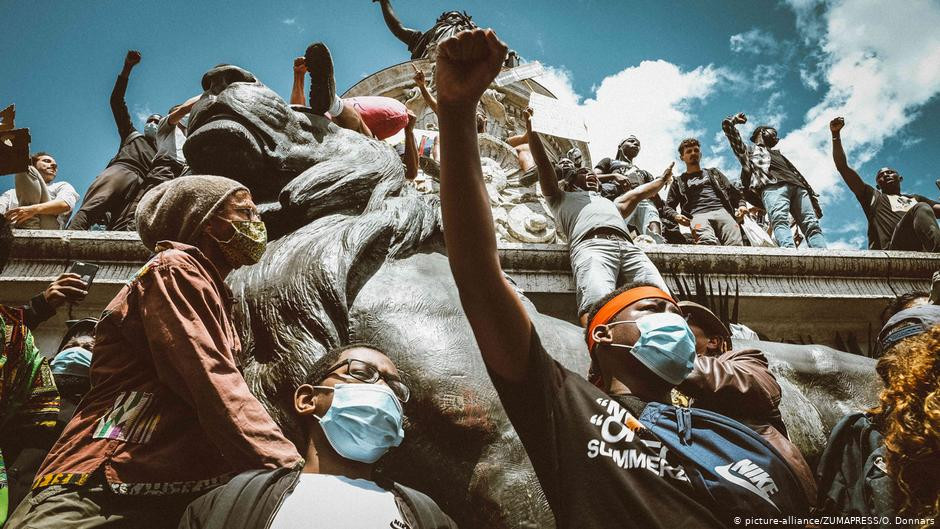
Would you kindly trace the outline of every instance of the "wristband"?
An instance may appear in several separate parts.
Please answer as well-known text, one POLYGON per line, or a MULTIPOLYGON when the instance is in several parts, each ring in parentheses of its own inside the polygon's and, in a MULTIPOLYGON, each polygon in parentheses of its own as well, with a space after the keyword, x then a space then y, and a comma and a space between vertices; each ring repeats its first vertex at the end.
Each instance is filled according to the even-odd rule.
POLYGON ((832 137, 832 141, 841 141, 841 138, 839 137, 832 137))

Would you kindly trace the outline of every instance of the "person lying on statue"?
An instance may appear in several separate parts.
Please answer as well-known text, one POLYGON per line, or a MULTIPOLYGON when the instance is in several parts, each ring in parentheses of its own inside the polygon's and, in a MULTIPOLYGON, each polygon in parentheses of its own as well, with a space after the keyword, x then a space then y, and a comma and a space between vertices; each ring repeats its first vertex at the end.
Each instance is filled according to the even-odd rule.
POLYGON ((384 455, 403 442, 403 405, 409 400, 410 390, 402 381, 395 365, 376 345, 355 343, 331 350, 312 365, 306 382, 294 390, 293 401, 294 411, 304 425, 306 445, 299 448, 306 458, 303 469, 278 469, 243 472, 225 485, 194 501, 183 516, 179 529, 193 529, 205 527, 225 527, 231 529, 305 529, 315 520, 322 527, 344 527, 352 529, 378 527, 425 529, 456 528, 456 524, 425 494, 373 475, 375 466, 384 455))
POLYGON ((306 106, 308 101, 304 95, 304 74, 310 74, 309 108, 315 114, 324 115, 328 112, 331 120, 338 126, 358 132, 370 138, 385 139, 393 136, 406 127, 409 121, 406 106, 393 98, 378 96, 366 96, 346 98, 340 98, 336 93, 333 64, 330 52, 326 45, 320 42, 316 42, 308 46, 304 56, 295 58, 293 67, 294 77, 290 99, 291 105, 306 106))

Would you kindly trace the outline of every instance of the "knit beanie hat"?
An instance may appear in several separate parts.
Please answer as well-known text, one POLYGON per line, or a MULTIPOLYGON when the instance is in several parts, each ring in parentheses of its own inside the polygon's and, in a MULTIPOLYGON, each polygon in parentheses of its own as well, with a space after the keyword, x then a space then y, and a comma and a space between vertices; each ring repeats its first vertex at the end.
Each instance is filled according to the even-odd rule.
POLYGON ((154 252, 158 241, 167 240, 188 244, 195 242, 205 225, 221 204, 236 191, 247 190, 245 186, 231 179, 219 176, 196 175, 181 177, 164 182, 147 192, 141 199, 136 212, 137 230, 141 240, 146 247, 154 252))

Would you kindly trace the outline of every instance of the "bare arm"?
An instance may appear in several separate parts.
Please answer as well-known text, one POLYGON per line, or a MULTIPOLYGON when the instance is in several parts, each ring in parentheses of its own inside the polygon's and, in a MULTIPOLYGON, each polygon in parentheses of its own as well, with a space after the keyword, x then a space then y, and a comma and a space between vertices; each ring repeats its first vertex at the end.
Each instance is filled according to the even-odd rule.
POLYGON ((851 191, 857 196, 861 196, 865 189, 865 184, 857 172, 848 165, 847 158, 841 140, 841 130, 844 126, 844 118, 838 117, 830 121, 830 130, 832 134, 832 154, 834 163, 841 176, 851 191))
POLYGON ((427 104, 436 115, 438 112, 438 106, 436 98, 428 91, 424 72, 412 63, 412 67, 415 69, 415 74, 413 78, 422 95, 423 98, 427 104))
POLYGON ((475 120, 476 105, 481 95, 498 73, 507 53, 507 48, 491 30, 476 30, 463 32, 439 44, 436 74, 440 106, 441 170, 441 187, 440 192, 445 241, 450 265, 460 296, 462 306, 471 326, 485 363, 494 374, 509 381, 518 382, 524 379, 531 337, 531 322, 519 298, 504 278, 499 261, 488 195, 485 188, 480 163, 475 120))
POLYGON ((304 78, 306 71, 304 57, 298 57, 294 59, 293 68, 293 81, 289 104, 294 105, 306 106, 305 92, 304 87, 304 78))
POLYGON ((536 164, 539 180, 540 189, 545 197, 548 198, 560 195, 562 192, 558 185, 558 180, 556 176, 554 167, 545 151, 540 135, 532 130, 532 126, 531 122, 532 112, 532 108, 527 108, 524 114, 526 122, 527 135, 530 139, 529 144, 530 151, 536 164))
POLYGON ((202 97, 201 93, 192 97, 187 100, 174 110, 166 117, 169 124, 174 125, 178 124, 183 117, 188 114, 197 101, 202 97))
POLYGON ((672 170, 675 162, 672 162, 660 177, 640 185, 630 190, 616 198, 614 202, 623 217, 627 217, 633 213, 638 203, 642 200, 651 198, 659 193, 660 190, 671 182, 673 177, 672 170))
POLYGON ((405 178, 409 181, 414 181, 418 173, 419 158, 418 156, 416 142, 413 131, 416 117, 413 113, 408 111, 409 120, 404 130, 404 134, 405 150, 404 154, 405 170, 405 178))
POLYGON ((420 38, 421 33, 412 29, 404 27, 391 7, 389 0, 379 0, 383 15, 384 20, 388 28, 393 34, 397 38, 408 46, 411 47, 416 39, 420 38))

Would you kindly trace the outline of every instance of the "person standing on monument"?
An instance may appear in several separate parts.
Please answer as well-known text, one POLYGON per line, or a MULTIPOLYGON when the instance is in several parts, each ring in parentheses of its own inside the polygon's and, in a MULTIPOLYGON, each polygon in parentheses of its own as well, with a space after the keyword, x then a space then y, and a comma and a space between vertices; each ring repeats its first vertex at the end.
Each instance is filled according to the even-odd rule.
POLYGON ((141 242, 155 254, 107 306, 96 328, 90 390, 41 467, 31 493, 9 519, 12 527, 61 528, 81 522, 83 527, 176 527, 185 508, 197 496, 227 481, 233 474, 250 469, 295 467, 303 460, 249 389, 235 361, 242 347, 232 320, 233 296, 224 279, 235 269, 258 262, 265 249, 266 233, 247 188, 232 180, 215 176, 185 176, 159 185, 142 197, 136 216, 141 242))
POLYGON ((140 51, 130 50, 126 55, 122 71, 117 77, 110 99, 110 105, 120 139, 119 150, 109 163, 104 171, 97 176, 87 190, 82 204, 68 225, 68 230, 86 230, 97 224, 104 224, 108 215, 107 230, 124 223, 120 217, 128 201, 132 200, 139 184, 149 171, 156 152, 157 129, 162 116, 154 114, 147 117, 143 134, 136 130, 132 122, 125 100, 125 94, 132 69, 141 61, 140 51))
POLYGON ((643 251, 632 242, 624 218, 631 215, 639 202, 659 192, 672 178, 672 163, 661 177, 627 191, 612 201, 600 195, 600 182, 593 170, 586 168, 572 169, 560 171, 568 178, 564 182, 564 189, 560 188, 557 169, 550 161, 538 133, 532 131, 531 109, 526 110, 526 126, 531 152, 538 168, 539 186, 555 218, 559 229, 568 242, 572 270, 575 280, 579 319, 584 326, 587 322, 587 314, 594 303, 620 285, 636 281, 650 282, 667 292, 667 287, 659 272, 643 251))
POLYGON ((10 221, 14 228, 25 229, 63 229, 79 197, 73 186, 65 181, 52 182, 58 176, 56 160, 47 152, 37 152, 30 157, 30 163, 26 172, 15 174, 15 187, 0 195, 0 212, 10 221))
POLYGON ((675 183, 670 187, 663 212, 678 224, 693 228, 697 244, 742 246, 743 242, 739 223, 748 212, 747 205, 740 192, 721 171, 715 168, 700 168, 701 150, 699 141, 694 138, 687 138, 681 142, 678 148, 680 156, 686 166, 685 172, 675 179, 675 183))
MULTIPOLYGON (((633 161, 639 153, 641 148, 640 142, 634 135, 630 135, 618 145, 617 153, 614 159, 606 157, 596 164, 595 170, 601 182, 613 181, 617 186, 617 196, 644 184, 655 181, 652 174, 636 166, 633 161)), ((662 199, 657 193, 649 197, 639 201, 634 211, 626 219, 628 226, 633 227, 638 234, 652 237, 657 242, 663 242, 662 235, 662 224, 660 218, 660 212, 664 204, 662 199)))
POLYGON ((940 218, 940 203, 921 195, 901 193, 902 176, 894 169, 885 166, 878 170, 875 177, 876 187, 866 184, 848 163, 841 139, 841 131, 845 125, 844 117, 836 117, 829 123, 832 136, 832 154, 835 165, 843 180, 856 197, 868 221, 869 250, 901 250, 935 252, 940 251, 940 230, 935 219, 940 218))
POLYGON ((803 176, 781 152, 774 148, 778 142, 777 129, 765 125, 757 126, 750 137, 753 147, 746 146, 736 126, 748 122, 745 113, 739 113, 722 120, 722 128, 742 168, 741 180, 743 189, 754 193, 753 199, 761 202, 768 215, 775 239, 780 247, 796 248, 790 227, 790 214, 795 219, 810 248, 827 248, 827 243, 819 223, 822 213, 816 194, 803 176))

